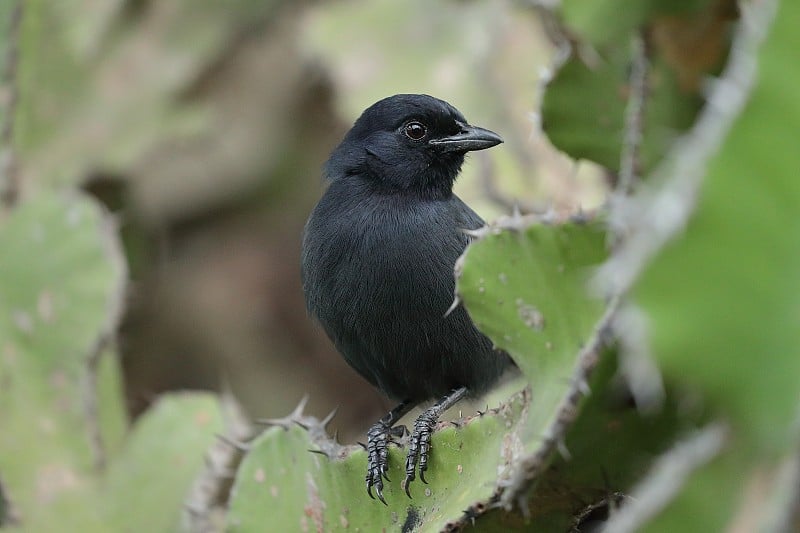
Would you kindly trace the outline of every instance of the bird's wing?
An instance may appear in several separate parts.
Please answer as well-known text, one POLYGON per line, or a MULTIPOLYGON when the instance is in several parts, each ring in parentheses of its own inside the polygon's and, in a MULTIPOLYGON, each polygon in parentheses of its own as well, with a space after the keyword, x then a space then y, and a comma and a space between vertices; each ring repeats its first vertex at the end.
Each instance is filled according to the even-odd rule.
MULTIPOLYGON (((457 196, 453 195, 453 201, 456 206, 455 213, 457 213, 457 218, 456 222, 458 230, 475 230, 484 226, 485 222, 482 218, 457 196)), ((468 243, 471 239, 467 239, 468 243)))

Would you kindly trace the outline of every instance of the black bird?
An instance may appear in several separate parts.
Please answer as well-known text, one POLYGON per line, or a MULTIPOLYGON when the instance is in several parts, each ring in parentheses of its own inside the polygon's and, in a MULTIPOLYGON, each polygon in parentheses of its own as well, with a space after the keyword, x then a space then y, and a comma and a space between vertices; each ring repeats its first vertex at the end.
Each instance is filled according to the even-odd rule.
POLYGON ((503 142, 495 132, 469 125, 461 113, 447 102, 425 95, 403 94, 383 99, 365 110, 323 167, 329 187, 309 217, 303 239, 302 266, 303 287, 308 311, 318 320, 348 363, 373 385, 400 404, 368 430, 366 489, 372 498, 372 486, 383 503, 383 479, 386 475, 390 437, 402 435, 404 427, 392 428, 400 418, 418 403, 432 399, 439 400, 416 419, 407 454, 405 488, 407 495, 419 461, 419 477, 424 481, 431 434, 440 414, 465 396, 484 393, 511 363, 507 355, 493 348, 492 342, 477 330, 462 305, 450 310, 454 297, 454 265, 470 240, 463 230, 482 228, 484 221, 451 191, 468 151, 487 149, 503 142))

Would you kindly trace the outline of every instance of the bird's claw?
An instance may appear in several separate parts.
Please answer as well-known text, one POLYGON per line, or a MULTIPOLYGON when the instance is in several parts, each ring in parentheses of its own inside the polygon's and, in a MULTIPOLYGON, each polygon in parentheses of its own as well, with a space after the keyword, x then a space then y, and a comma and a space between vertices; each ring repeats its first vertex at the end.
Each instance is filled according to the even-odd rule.
POLYGON ((410 499, 412 499, 412 497, 410 493, 410 482, 414 480, 413 473, 410 477, 407 473, 407 475, 403 483, 405 492, 410 499))
POLYGON ((433 407, 423 412, 416 420, 410 441, 406 461, 406 476, 404 481, 405 491, 408 497, 411 498, 410 489, 410 484, 416 477, 417 464, 419 466, 419 477, 425 484, 429 483, 425 480, 424 474, 428 467, 428 458, 430 447, 431 435, 438 419, 438 412, 433 407))
POLYGON ((366 478, 367 493, 372 499, 376 499, 372 492, 374 486, 376 496, 384 505, 388 505, 383 495, 383 478, 385 477, 388 482, 390 480, 380 468, 375 468, 369 467, 366 478))
POLYGON ((382 493, 383 484, 381 479, 379 476, 377 480, 373 485, 368 477, 367 484, 367 493, 373 500, 375 497, 372 493, 372 487, 375 486, 375 492, 378 498, 384 505, 388 505, 382 493))

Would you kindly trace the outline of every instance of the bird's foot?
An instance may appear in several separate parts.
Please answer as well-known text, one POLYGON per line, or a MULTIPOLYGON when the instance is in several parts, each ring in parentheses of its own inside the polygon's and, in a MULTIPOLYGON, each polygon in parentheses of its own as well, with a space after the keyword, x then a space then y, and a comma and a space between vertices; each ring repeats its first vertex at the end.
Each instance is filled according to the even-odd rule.
POLYGON ((406 461, 406 475, 404 483, 405 492, 411 499, 410 488, 410 484, 416 477, 416 473, 417 465, 419 465, 419 476, 422 481, 427 484, 424 474, 427 469, 428 457, 430 446, 431 435, 438 420, 439 415, 439 411, 435 406, 426 410, 419 416, 415 422, 409 445, 406 461))
POLYGON ((367 433, 367 451, 368 455, 367 472, 365 480, 369 496, 374 499, 372 492, 374 486, 378 499, 386 505, 383 495, 383 478, 389 479, 387 475, 388 461, 388 443, 390 439, 391 427, 380 421, 370 427, 367 433))
POLYGON ((383 479, 390 481, 387 474, 388 466, 388 443, 393 442, 392 437, 401 437, 406 431, 406 426, 391 427, 384 418, 370 427, 367 433, 367 443, 366 447, 368 456, 367 473, 365 478, 368 495, 374 499, 372 492, 373 487, 378 498, 382 503, 387 504, 383 495, 383 479))
POLYGON ((428 457, 431 446, 431 436, 441 414, 451 407, 467 394, 467 389, 463 387, 454 390, 439 400, 436 404, 422 412, 415 422, 409 445, 406 462, 406 475, 404 483, 405 492, 411 499, 410 484, 416 477, 417 464, 419 467, 419 476, 422 481, 427 484, 424 474, 428 467, 428 457))

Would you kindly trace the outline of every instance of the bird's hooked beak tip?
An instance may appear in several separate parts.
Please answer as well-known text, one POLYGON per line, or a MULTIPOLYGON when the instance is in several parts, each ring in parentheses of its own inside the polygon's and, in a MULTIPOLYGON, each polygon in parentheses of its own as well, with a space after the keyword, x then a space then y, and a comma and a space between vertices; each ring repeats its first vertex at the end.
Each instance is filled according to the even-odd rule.
POLYGON ((431 139, 428 143, 446 152, 466 152, 487 149, 497 145, 503 143, 503 139, 497 134, 487 129, 469 125, 464 125, 461 132, 451 136, 435 139, 431 139))

